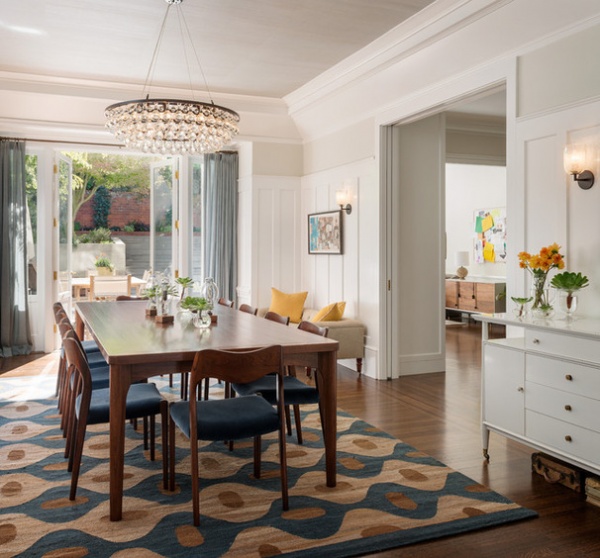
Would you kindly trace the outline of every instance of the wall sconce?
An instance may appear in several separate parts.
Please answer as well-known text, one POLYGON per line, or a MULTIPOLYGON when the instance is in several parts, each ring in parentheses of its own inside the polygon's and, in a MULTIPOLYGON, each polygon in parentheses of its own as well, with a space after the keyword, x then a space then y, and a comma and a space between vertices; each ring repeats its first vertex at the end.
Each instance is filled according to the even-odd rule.
POLYGON ((469 265, 469 251, 458 251, 455 255, 455 262, 458 267, 456 271, 456 276, 460 279, 464 279, 468 274, 468 270, 465 266, 469 265))
POLYGON ((352 207, 350 203, 351 197, 347 190, 336 190, 336 203, 342 211, 345 211, 347 215, 350 215, 352 211, 352 207))
POLYGON ((587 150, 585 145, 581 144, 570 144, 565 147, 563 163, 565 171, 573 176, 574 181, 576 181, 581 189, 588 190, 593 186, 595 180, 594 175, 590 170, 584 170, 587 163, 587 150))

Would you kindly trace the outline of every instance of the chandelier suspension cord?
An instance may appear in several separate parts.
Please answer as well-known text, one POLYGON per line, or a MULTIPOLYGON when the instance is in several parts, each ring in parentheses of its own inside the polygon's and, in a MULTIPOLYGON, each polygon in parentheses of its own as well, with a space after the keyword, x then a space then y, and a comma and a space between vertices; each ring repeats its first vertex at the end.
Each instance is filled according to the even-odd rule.
POLYGON ((190 64, 188 56, 188 50, 185 43, 185 36, 183 32, 183 26, 182 21, 185 21, 183 17, 182 10, 179 4, 177 6, 177 11, 179 28, 180 36, 181 36, 183 52, 187 70, 188 76, 189 85, 192 97, 192 100, 196 101, 196 98, 192 82, 190 64))
POLYGON ((168 4, 162 22, 158 37, 144 84, 142 95, 145 95, 147 99, 149 96, 149 88, 151 84, 153 77, 159 50, 162 40, 170 8, 171 8, 173 4, 168 4))
MULTIPOLYGON (((212 97, 212 94, 201 63, 193 40, 188 26, 186 21, 182 16, 182 8, 178 8, 178 13, 183 21, 187 36, 203 79, 204 83, 210 101, 214 106, 214 101, 212 97)), ((191 76, 191 73, 188 65, 188 72, 191 76)))

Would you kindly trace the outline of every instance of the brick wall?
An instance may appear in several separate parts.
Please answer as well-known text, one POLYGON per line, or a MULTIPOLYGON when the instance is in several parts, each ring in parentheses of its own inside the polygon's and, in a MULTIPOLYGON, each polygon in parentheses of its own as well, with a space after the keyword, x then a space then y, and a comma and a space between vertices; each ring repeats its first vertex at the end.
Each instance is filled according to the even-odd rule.
MULTIPOLYGON (((149 196, 142 197, 129 193, 115 192, 111 192, 111 208, 108 220, 110 227, 120 227, 120 229, 132 221, 137 221, 148 225, 150 221, 150 200, 149 196)), ((81 207, 76 216, 75 221, 79 222, 82 228, 94 228, 94 223, 93 214, 94 210, 92 198, 81 207)))

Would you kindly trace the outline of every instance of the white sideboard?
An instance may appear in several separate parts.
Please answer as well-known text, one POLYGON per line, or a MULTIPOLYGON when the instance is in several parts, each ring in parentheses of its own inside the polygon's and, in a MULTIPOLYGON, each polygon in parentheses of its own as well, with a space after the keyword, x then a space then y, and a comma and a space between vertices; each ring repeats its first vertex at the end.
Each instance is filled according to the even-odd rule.
POLYGON ((590 471, 600 475, 600 320, 589 319, 537 321, 529 319, 517 320, 506 314, 478 314, 473 318, 482 322, 482 393, 481 402, 483 455, 489 460, 489 439, 491 430, 590 471), (507 331, 519 333, 515 336, 499 339, 490 339, 487 324, 500 324, 508 326, 507 331))

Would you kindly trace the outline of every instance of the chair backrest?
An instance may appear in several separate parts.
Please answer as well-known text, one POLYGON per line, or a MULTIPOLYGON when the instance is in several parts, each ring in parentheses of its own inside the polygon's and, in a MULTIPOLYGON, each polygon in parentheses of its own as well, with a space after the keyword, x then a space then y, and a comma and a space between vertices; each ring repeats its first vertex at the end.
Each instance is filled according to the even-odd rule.
POLYGON ((269 311, 265 314, 264 318, 284 325, 289 325, 290 320, 290 316, 283 316, 275 312, 269 311))
POLYGON ((329 329, 328 327, 323 327, 319 326, 312 322, 307 321, 303 321, 298 325, 298 329, 311 333, 325 337, 329 336, 328 335, 329 329))
POLYGON ((148 300, 148 297, 144 297, 127 295, 118 295, 116 298, 117 301, 127 301, 144 300, 148 300))
POLYGON ((194 393, 197 386, 204 378, 215 378, 224 382, 237 383, 249 383, 271 373, 283 374, 283 363, 282 348, 279 344, 249 351, 230 351, 211 349, 200 350, 195 356, 191 371, 190 384, 190 393, 194 393))
POLYGON ((131 296, 131 274, 123 276, 90 276, 90 281, 89 300, 116 300, 116 297, 120 295, 131 296))
POLYGON ((85 353, 79 340, 73 331, 69 331, 63 338, 63 344, 67 365, 69 380, 72 375, 75 375, 74 384, 74 389, 76 393, 81 393, 81 398, 80 409, 85 410, 85 414, 81 417, 87 417, 87 410, 89 409, 92 392, 92 378, 85 353))
POLYGON ((257 312, 258 312, 258 308, 256 308, 244 303, 239 306, 239 311, 245 312, 256 316, 257 312))
POLYGON ((234 303, 235 302, 224 298, 219 298, 218 303, 219 305, 226 306, 233 309, 234 303))

